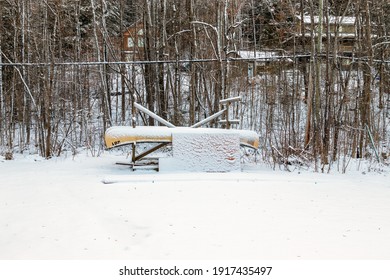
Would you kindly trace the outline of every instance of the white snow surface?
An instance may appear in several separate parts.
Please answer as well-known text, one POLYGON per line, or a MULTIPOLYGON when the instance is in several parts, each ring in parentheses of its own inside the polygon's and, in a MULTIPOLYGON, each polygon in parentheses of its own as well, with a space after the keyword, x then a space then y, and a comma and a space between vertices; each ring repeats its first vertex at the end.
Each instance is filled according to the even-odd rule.
POLYGON ((262 164, 246 166, 242 172, 223 173, 130 171, 126 166, 114 165, 118 161, 124 161, 125 156, 105 151, 99 158, 80 154, 75 157, 64 157, 44 160, 36 156, 16 156, 15 160, 7 161, 0 159, 0 259, 166 259, 194 260, 201 259, 390 259, 390 192, 389 169, 378 172, 366 172, 351 170, 346 174, 322 174, 296 169, 292 172, 276 171, 262 164))
MULTIPOLYGON (((169 158, 169 162, 164 164, 174 163, 176 170, 199 171, 217 172, 240 171, 241 167, 240 162, 240 143, 239 134, 233 131, 227 130, 211 130, 206 133, 202 134, 196 132, 192 133, 187 131, 182 133, 180 131, 173 133, 172 141, 173 153, 173 157, 169 158)), ((166 171, 171 167, 165 167, 166 171)))

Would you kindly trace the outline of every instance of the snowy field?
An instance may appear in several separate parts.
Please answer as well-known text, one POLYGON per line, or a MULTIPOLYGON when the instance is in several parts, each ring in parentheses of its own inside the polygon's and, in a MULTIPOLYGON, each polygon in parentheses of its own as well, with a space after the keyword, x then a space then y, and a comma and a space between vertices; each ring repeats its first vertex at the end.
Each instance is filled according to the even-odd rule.
POLYGON ((44 160, 35 156, 18 156, 12 161, 0 160, 0 259, 144 259, 180 259, 184 260, 203 259, 301 259, 305 260, 320 259, 390 259, 390 190, 389 169, 378 172, 365 172, 352 169, 346 174, 320 174, 297 169, 293 172, 275 171, 264 165, 246 167, 243 172, 223 173, 198 173, 142 171, 130 172, 128 167, 113 164, 118 161, 124 161, 125 157, 106 152, 99 157, 82 155, 44 160))

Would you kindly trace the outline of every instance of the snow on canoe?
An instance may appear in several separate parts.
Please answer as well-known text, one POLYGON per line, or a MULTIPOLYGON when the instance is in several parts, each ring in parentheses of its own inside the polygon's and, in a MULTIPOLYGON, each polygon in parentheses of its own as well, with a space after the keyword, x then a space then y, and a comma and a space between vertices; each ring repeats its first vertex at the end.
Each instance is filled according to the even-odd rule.
POLYGON ((130 126, 114 126, 107 129, 105 135, 105 139, 106 147, 109 148, 136 143, 152 142, 159 143, 171 143, 174 132, 180 133, 184 133, 188 132, 190 134, 196 133, 205 134, 216 133, 227 134, 236 133, 239 135, 240 145, 249 147, 255 149, 257 149, 259 145, 259 138, 256 132, 245 130, 240 130, 230 129, 230 130, 215 128, 199 128, 177 127, 171 128, 163 126, 139 126, 134 128, 130 126))

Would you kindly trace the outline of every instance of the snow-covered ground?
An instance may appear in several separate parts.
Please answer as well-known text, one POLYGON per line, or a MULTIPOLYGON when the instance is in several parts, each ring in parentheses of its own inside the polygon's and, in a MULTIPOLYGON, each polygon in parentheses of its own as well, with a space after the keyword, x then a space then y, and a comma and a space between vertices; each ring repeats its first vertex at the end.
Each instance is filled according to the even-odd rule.
POLYGON ((379 172, 366 172, 350 170, 347 174, 321 174, 297 169, 293 172, 275 171, 264 165, 246 167, 243 172, 223 173, 200 173, 139 171, 130 172, 128 167, 113 164, 126 158, 122 155, 105 152, 99 157, 81 155, 44 160, 35 156, 18 156, 12 161, 0 160, 0 259, 197 259, 390 259, 390 190, 389 169, 379 172))

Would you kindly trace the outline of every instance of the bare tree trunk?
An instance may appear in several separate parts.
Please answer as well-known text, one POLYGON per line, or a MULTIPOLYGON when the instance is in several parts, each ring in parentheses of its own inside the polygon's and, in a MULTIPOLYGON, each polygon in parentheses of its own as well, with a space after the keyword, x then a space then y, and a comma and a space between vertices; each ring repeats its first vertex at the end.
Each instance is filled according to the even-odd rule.
MULTIPOLYGON (((158 55, 159 61, 165 61, 166 41, 165 43, 166 37, 166 11, 167 7, 166 0, 161 0, 161 14, 157 21, 159 25, 159 38, 157 43, 158 55)), ((165 66, 163 63, 157 65, 158 76, 157 74, 158 82, 159 112, 160 116, 164 119, 168 119, 168 102, 164 84, 165 66)))
MULTIPOLYGON (((144 15, 145 39, 145 49, 144 47, 145 59, 148 61, 156 61, 156 47, 155 30, 156 26, 154 24, 154 0, 145 0, 144 15)), ((146 64, 144 67, 144 75, 146 90, 146 101, 148 109, 153 112, 155 111, 156 87, 156 65, 150 64, 146 64)), ((152 127, 154 124, 154 119, 150 116, 148 122, 152 127)))
POLYGON ((322 149, 321 136, 321 128, 322 124, 321 113, 321 72, 322 50, 322 45, 323 13, 323 0, 319 0, 319 4, 318 11, 319 14, 318 19, 317 33, 316 52, 316 76, 314 106, 314 118, 315 120, 313 128, 314 130, 314 146, 315 152, 321 155, 321 160, 324 161, 322 149))
MULTIPOLYGON (((304 144, 304 149, 308 148, 311 138, 311 130, 312 122, 311 124, 312 106, 312 67, 311 63, 312 57, 308 64, 306 59, 303 59, 302 65, 302 69, 305 89, 305 97, 304 99, 307 105, 307 109, 305 129, 304 144)), ((301 28, 300 32, 301 40, 301 48, 304 53, 306 50, 306 40, 305 35, 306 33, 304 19, 305 12, 304 9, 304 0, 301 0, 300 23, 301 28)))
MULTIPOLYGON (((103 69, 103 73, 101 73, 102 78, 103 90, 103 94, 104 114, 106 117, 104 126, 112 124, 112 115, 111 100, 110 87, 111 89, 108 64, 104 64, 103 69)), ((103 61, 108 63, 109 42, 107 26, 106 18, 108 13, 107 8, 107 4, 105 0, 101 0, 102 11, 102 15, 101 20, 102 28, 101 33, 102 31, 103 47, 103 61)))
MULTIPOLYGON (((111 123, 109 105, 107 96, 109 95, 107 85, 107 78, 104 73, 106 73, 106 66, 98 65, 99 71, 101 89, 100 87, 101 93, 101 108, 103 115, 103 130, 106 130, 107 126, 107 123, 111 123)), ((96 5, 95 0, 90 0, 92 13, 93 23, 93 35, 95 47, 96 57, 97 61, 102 61, 101 57, 99 40, 98 35, 98 19, 96 13, 96 5)), ((103 29, 103 37, 105 33, 103 29)))
MULTIPOLYGON (((335 32, 335 30, 330 30, 329 18, 330 18, 328 9, 326 11, 325 19, 326 25, 326 66, 325 93, 324 128, 323 139, 322 164, 325 165, 329 164, 329 155, 330 143, 331 135, 330 137, 331 130, 331 126, 333 126, 333 107, 334 86, 333 82, 334 70, 334 61, 337 54, 336 47, 337 49, 337 36, 333 37, 333 49, 331 53, 331 47, 332 39, 330 35, 331 32, 335 32), (333 61, 330 56, 332 52, 334 59, 333 61)), ((327 6, 327 0, 324 5, 327 6)))
MULTIPOLYGON (((175 59, 176 61, 173 73, 171 73, 172 79, 171 78, 172 84, 172 91, 174 107, 173 110, 173 124, 180 125, 182 121, 182 116, 181 111, 182 101, 180 71, 180 66, 179 62, 180 58, 180 53, 178 39, 178 34, 182 29, 182 20, 177 20, 178 22, 175 30, 174 41, 174 45, 175 59)), ((175 19, 177 18, 182 10, 181 5, 183 5, 181 1, 178 3, 178 7, 173 10, 175 19)), ((187 7, 187 3, 183 4, 187 7)), ((188 15, 189 17, 189 12, 188 15)))
MULTIPOLYGON (((198 76, 196 72, 197 67, 196 67, 195 63, 191 63, 190 67, 191 67, 190 71, 191 75, 190 84, 190 92, 189 113, 189 117, 190 115, 189 121, 190 125, 195 123, 195 113, 196 91, 196 86, 198 82, 198 76)), ((192 25, 191 32, 192 36, 190 38, 190 58, 191 60, 195 58, 196 57, 197 43, 197 38, 196 29, 195 25, 192 25)), ((187 0, 187 8, 189 15, 189 20, 190 22, 194 22, 196 20, 194 10, 195 9, 194 5, 193 0, 187 0)))
MULTIPOLYGON (((122 64, 118 67, 120 67, 120 73, 121 93, 121 123, 123 124, 125 123, 126 115, 126 105, 125 86, 126 88, 125 82, 126 76, 125 78, 126 72, 126 66, 122 64)), ((125 8, 124 4, 124 0, 120 0, 120 22, 119 24, 120 28, 121 44, 120 57, 122 62, 125 61, 125 55, 123 47, 124 38, 123 36, 124 32, 123 28, 124 24, 123 19, 124 8, 125 8)))
MULTIPOLYGON (((3 59, 2 44, 3 40, 2 38, 3 36, 1 31, 0 34, 0 147, 2 147, 5 145, 5 141, 4 137, 5 133, 5 120, 6 116, 4 100, 3 85, 3 59)), ((3 10, 4 9, 0 8, 0 29, 3 25, 3 10)))
POLYGON ((224 59, 223 55, 224 35, 225 37, 224 28, 224 8, 225 0, 217 0, 217 27, 218 28, 214 29, 216 37, 216 43, 217 57, 219 61, 218 64, 219 65, 218 70, 218 86, 217 86, 214 98, 214 112, 217 112, 219 109, 219 101, 225 97, 225 67, 223 59, 224 59))
POLYGON ((43 130, 44 142, 44 149, 43 153, 46 159, 52 157, 51 140, 51 131, 52 125, 51 121, 52 105, 53 84, 54 68, 52 57, 52 51, 50 47, 53 43, 51 39, 51 35, 48 29, 49 25, 49 7, 46 5, 44 5, 45 20, 45 24, 44 37, 47 43, 44 50, 44 57, 46 62, 51 62, 51 66, 47 67, 44 76, 46 78, 44 81, 42 107, 42 114, 43 124, 44 132, 43 130))
POLYGON ((371 128, 370 114, 371 108, 370 104, 371 100, 371 94, 372 72, 371 73, 373 55, 372 51, 371 28, 370 9, 368 0, 363 0, 362 7, 362 40, 365 39, 362 43, 362 53, 367 57, 367 61, 363 67, 363 84, 362 99, 360 105, 361 126, 361 130, 359 143, 359 152, 362 157, 365 149, 366 143, 366 127, 371 128))

